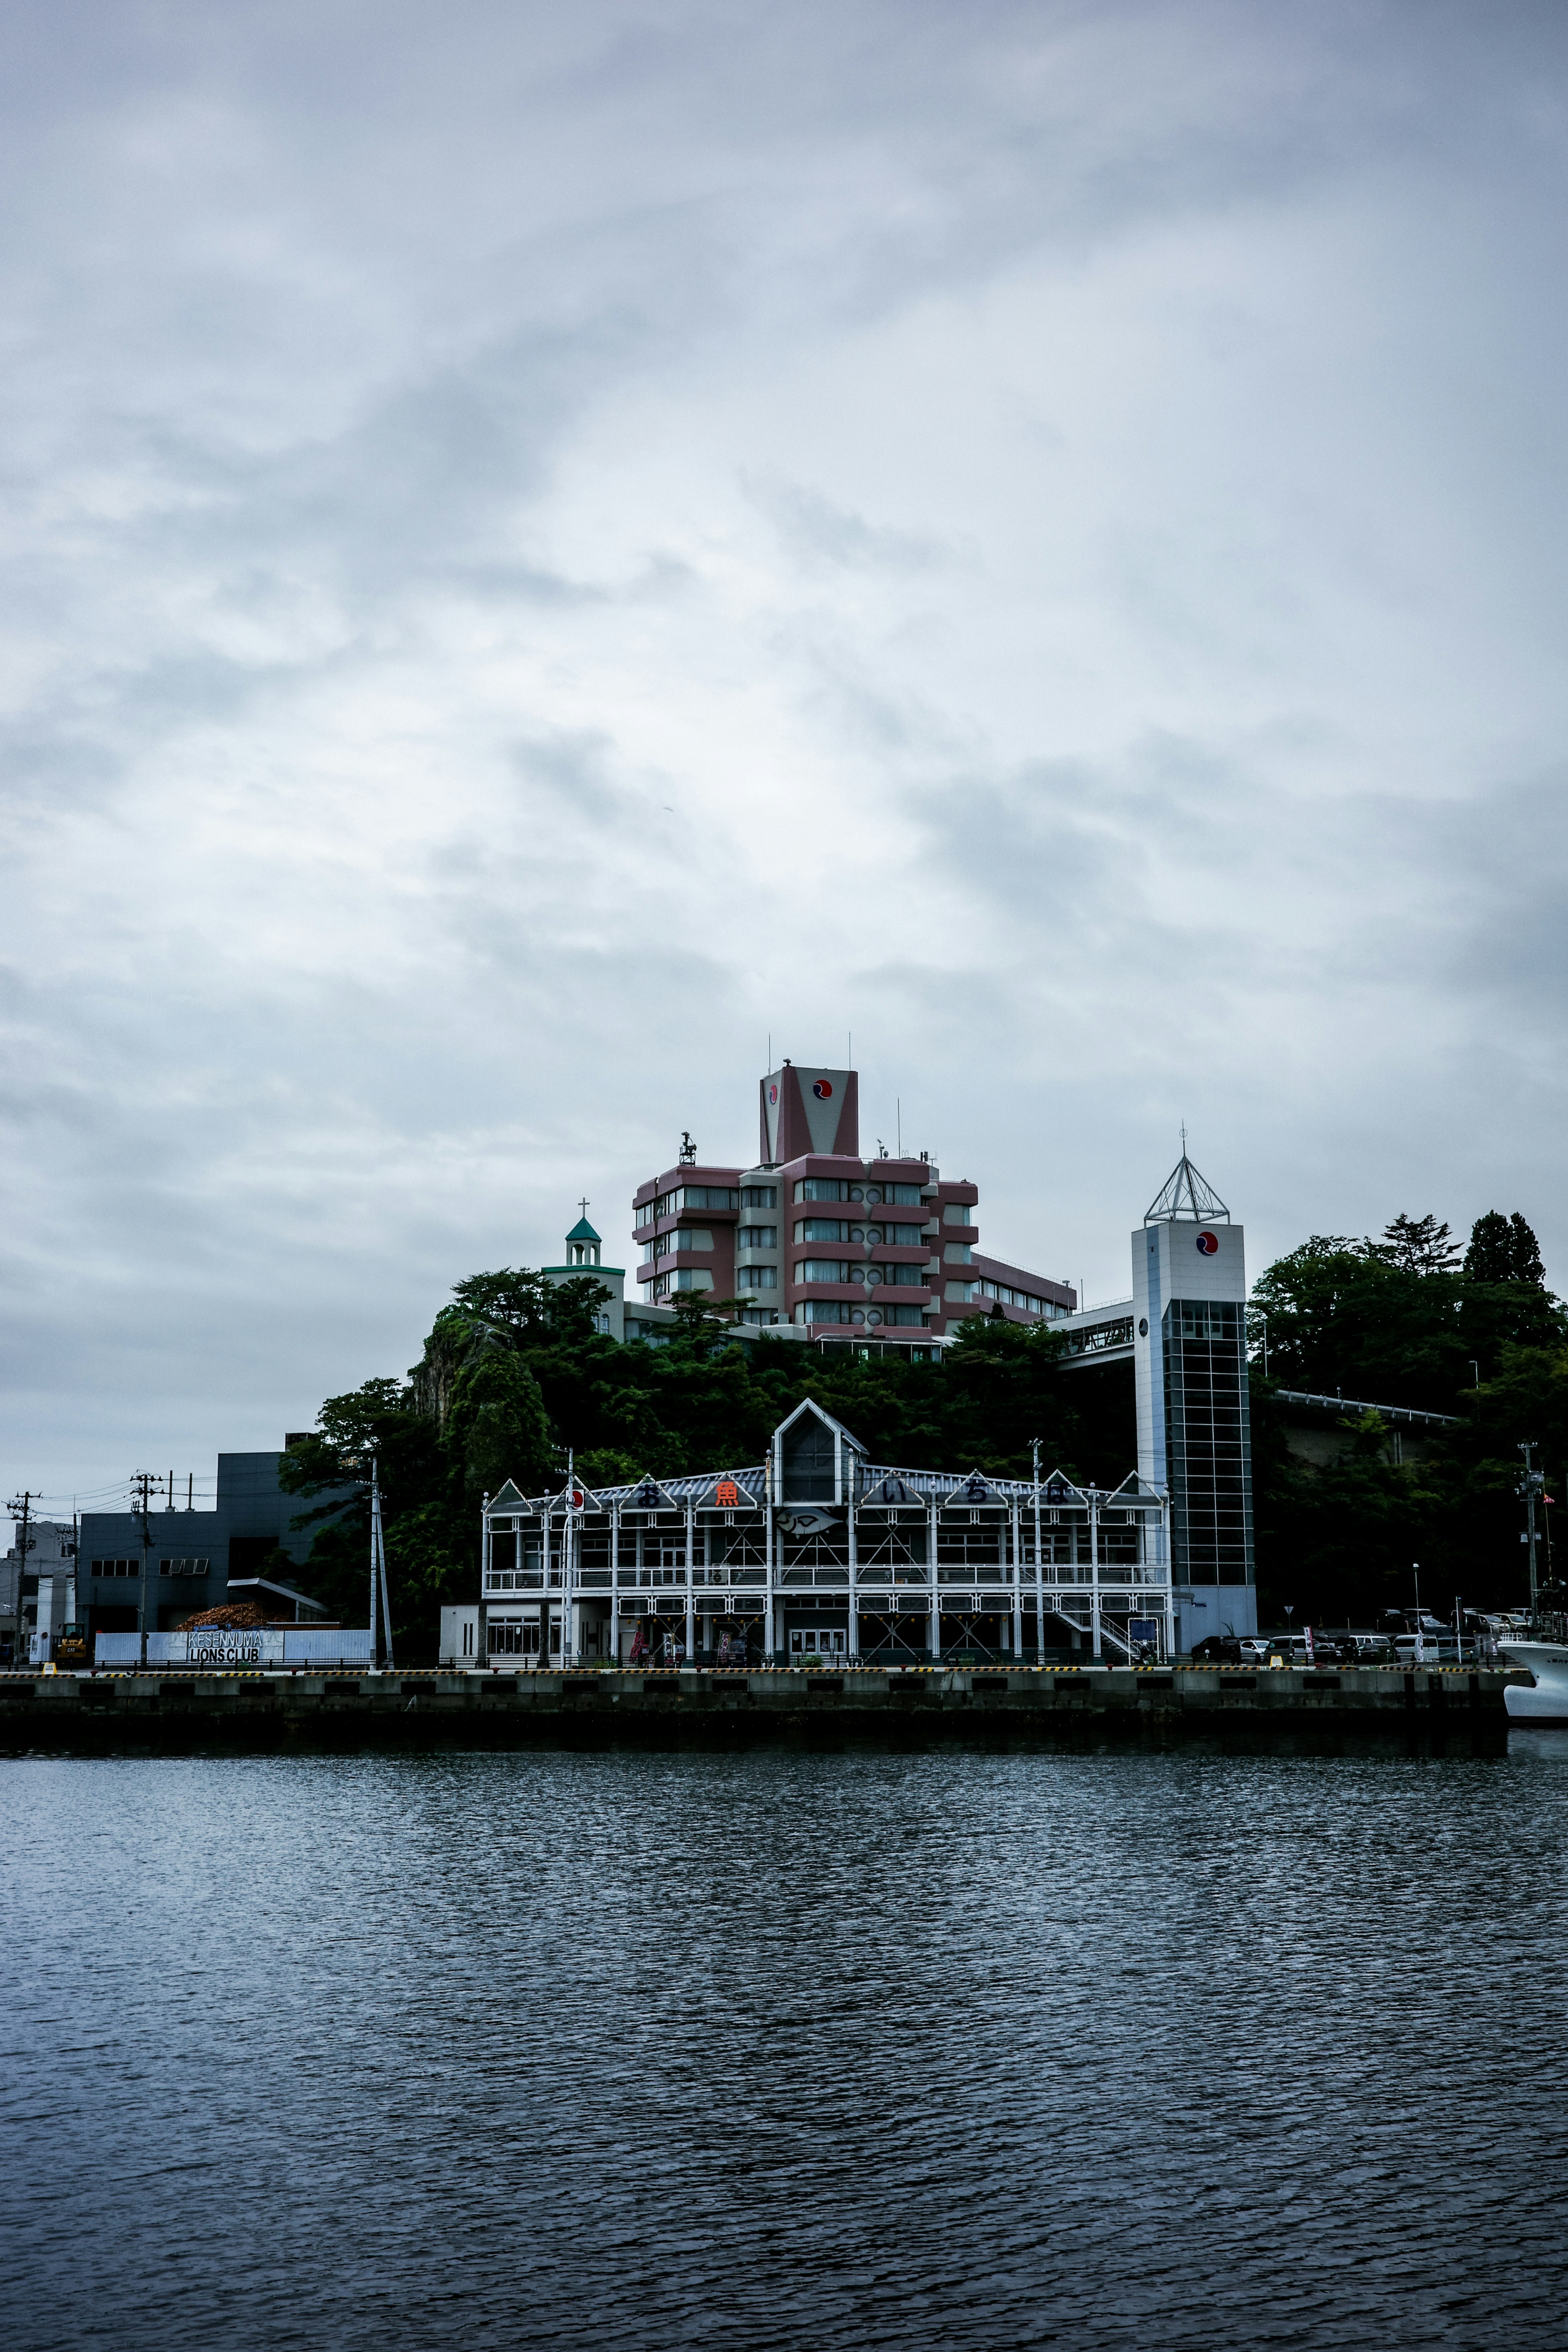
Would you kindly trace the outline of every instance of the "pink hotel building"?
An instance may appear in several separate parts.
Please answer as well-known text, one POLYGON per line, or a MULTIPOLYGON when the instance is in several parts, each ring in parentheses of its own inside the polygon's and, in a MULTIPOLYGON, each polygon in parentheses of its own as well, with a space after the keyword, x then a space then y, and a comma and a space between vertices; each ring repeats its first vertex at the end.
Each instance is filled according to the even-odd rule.
MULTIPOLYGON (((1065 1318, 1078 1305, 1072 1287, 987 1255, 979 1249, 978 1187, 970 1181, 948 1181, 925 1158, 861 1158, 857 1072, 797 1067, 787 1061, 760 1083, 760 1153, 752 1167, 704 1165, 689 1141, 677 1165, 640 1185, 632 1203, 642 1299, 656 1311, 680 1290, 711 1290, 718 1298, 740 1297, 746 1324, 785 1327, 826 1344, 870 1337, 897 1345, 922 1334, 941 1339, 963 1317, 996 1311, 1016 1321, 1065 1318)), ((626 1310, 628 1338, 636 1309, 626 1310)))

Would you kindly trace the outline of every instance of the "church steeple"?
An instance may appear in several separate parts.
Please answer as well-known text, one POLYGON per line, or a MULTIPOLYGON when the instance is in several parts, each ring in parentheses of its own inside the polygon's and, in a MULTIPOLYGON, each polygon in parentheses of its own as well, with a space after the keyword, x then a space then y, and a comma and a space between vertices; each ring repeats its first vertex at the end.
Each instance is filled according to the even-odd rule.
POLYGON ((587 1221, 586 1211, 589 1204, 585 1195, 579 1202, 583 1214, 577 1223, 565 1237, 569 1265, 574 1268, 597 1267, 600 1264, 602 1238, 587 1221))

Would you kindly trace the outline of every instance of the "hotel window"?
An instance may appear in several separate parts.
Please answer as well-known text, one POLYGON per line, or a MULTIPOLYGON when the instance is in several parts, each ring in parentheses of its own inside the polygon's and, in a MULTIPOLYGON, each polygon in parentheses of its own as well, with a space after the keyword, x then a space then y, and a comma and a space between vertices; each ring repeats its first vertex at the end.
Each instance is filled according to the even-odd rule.
POLYGON ((796 1202, 816 1201, 843 1201, 847 1194, 844 1180, 820 1179, 809 1179, 795 1181, 793 1196, 796 1202))
POLYGON ((710 1210, 734 1211, 739 1205, 738 1193, 734 1189, 709 1186, 687 1186, 671 1197, 670 1213, 679 1214, 690 1210, 710 1210))
POLYGON ((973 1263, 973 1249, 971 1244, 950 1242, 944 1245, 943 1256, 946 1264, 967 1265, 973 1263))
POLYGON ((822 1242, 841 1243, 847 1238, 847 1227, 845 1221, 817 1217, 796 1221, 793 1235, 796 1242, 822 1242))
POLYGON ((738 1289, 742 1292, 777 1286, 778 1269, 770 1263, 742 1268, 736 1277, 738 1289))
POLYGON ((773 1186, 752 1186, 742 1188, 741 1193, 741 1205, 742 1209, 751 1210, 763 1209, 772 1210, 777 1206, 777 1188, 773 1186))
POLYGON ((705 1290, 713 1288, 713 1276, 707 1269, 680 1268, 668 1278, 672 1288, 678 1291, 705 1290))
POLYGON ((973 1299, 975 1284, 959 1281, 947 1283, 945 1286, 945 1297, 950 1302, 968 1302, 973 1299))
POLYGON ((663 1239, 662 1249, 668 1251, 710 1252, 714 1247, 712 1231, 707 1228, 679 1227, 663 1239))
POLYGON ((825 1323, 847 1323, 850 1318, 851 1309, 846 1302, 813 1300, 806 1302, 797 1309, 797 1319, 805 1324, 825 1323))
POLYGON ((742 1250, 771 1250, 777 1247, 777 1226, 742 1226, 737 1232, 737 1247, 742 1250))
POLYGON ((886 1320, 890 1325, 919 1328, 923 1324, 922 1311, 918 1306, 890 1305, 885 1310, 886 1320))
POLYGON ((967 1225, 973 1223, 973 1220, 971 1204, 959 1202, 947 1202, 942 1209, 943 1223, 955 1225, 967 1225))
POLYGON ((921 1287, 924 1286, 925 1277, 923 1267, 906 1264, 893 1264, 883 1268, 884 1279, 889 1284, 900 1286, 921 1287))
POLYGON ((887 1197, 891 1203, 900 1206, 917 1207, 921 1205, 921 1191, 919 1185, 904 1183, 895 1183, 886 1188, 887 1197))
POLYGON ((796 1282, 843 1283, 848 1279, 849 1268, 845 1263, 832 1260, 807 1259, 795 1262, 795 1277, 796 1282))
POLYGON ((916 1247, 921 1245, 922 1237, 919 1224, 889 1223, 884 1228, 885 1239, 889 1244, 905 1247, 916 1247))

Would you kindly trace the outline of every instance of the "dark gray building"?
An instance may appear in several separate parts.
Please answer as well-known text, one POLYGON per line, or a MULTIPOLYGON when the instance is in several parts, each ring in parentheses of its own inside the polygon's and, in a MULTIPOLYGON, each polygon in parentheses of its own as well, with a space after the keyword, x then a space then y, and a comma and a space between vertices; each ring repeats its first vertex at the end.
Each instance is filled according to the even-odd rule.
POLYGON ((79 1620, 91 1632, 171 1631, 192 1614, 227 1600, 254 1600, 273 1618, 319 1615, 310 1599, 307 1564, 320 1519, 302 1524, 328 1497, 289 1496, 279 1486, 279 1452, 219 1454, 216 1503, 210 1509, 153 1507, 149 1516, 150 1542, 144 1554, 142 1521, 133 1511, 82 1515, 77 1557, 79 1620))

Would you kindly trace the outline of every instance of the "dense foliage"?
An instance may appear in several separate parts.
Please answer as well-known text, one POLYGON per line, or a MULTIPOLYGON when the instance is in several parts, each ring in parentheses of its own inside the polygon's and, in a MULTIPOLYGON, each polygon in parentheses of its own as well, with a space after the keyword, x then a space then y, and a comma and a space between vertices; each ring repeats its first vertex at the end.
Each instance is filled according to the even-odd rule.
POLYGON ((1539 1446, 1538 1463, 1560 1475, 1568 1457, 1568 1327, 1562 1304, 1547 1291, 1536 1238, 1522 1216, 1491 1213, 1477 1221, 1464 1260, 1436 1217, 1394 1219, 1380 1240, 1315 1236, 1269 1267, 1254 1286, 1253 1458, 1260 1606, 1271 1620, 1289 1602, 1300 1621, 1372 1622, 1383 1608, 1410 1605, 1419 1562, 1422 1601, 1447 1612, 1457 1591, 1472 1605, 1511 1606, 1526 1597, 1525 1553, 1519 1542, 1521 1440, 1539 1446), (1280 1402, 1280 1391, 1343 1397, 1344 1415, 1323 1420, 1339 1458, 1315 1464, 1300 1458, 1301 1420, 1280 1402), (1367 1406, 1407 1406, 1456 1417, 1440 1432, 1399 1429, 1367 1406))
POLYGON ((1095 1373, 1064 1371, 1060 1340, 1047 1328, 974 1318, 940 1366, 826 1354, 786 1340, 737 1344, 721 1316, 698 1294, 679 1296, 677 1328, 668 1346, 621 1345, 593 1331, 592 1308, 602 1291, 592 1276, 555 1286, 529 1270, 505 1269, 459 1282, 405 1383, 381 1378, 322 1405, 314 1434, 288 1450, 281 1475, 287 1488, 310 1500, 319 1525, 311 1561, 314 1588, 335 1614, 363 1622, 368 1588, 369 1462, 378 1462, 397 1643, 411 1656, 434 1647, 440 1602, 477 1597, 481 1497, 510 1477, 528 1494, 563 1484, 569 1451, 590 1486, 760 1462, 773 1428, 808 1394, 847 1424, 879 1461, 904 1467, 976 1467, 1000 1475, 1028 1476, 1033 1439, 1040 1440, 1042 1466, 1115 1485, 1134 1466, 1131 1373, 1125 1364, 1095 1373))
MULTIPOLYGON (((407 1655, 433 1651, 439 1603, 477 1595, 480 1501, 510 1477, 530 1494, 563 1484, 569 1450, 589 1485, 758 1462, 773 1427, 809 1394, 841 1420, 886 1464, 1028 1476, 1034 1439, 1046 1466, 1113 1486, 1134 1465, 1131 1368, 1066 1369, 1058 1336, 995 1318, 967 1320, 940 1365, 822 1353, 786 1340, 736 1344, 718 1301, 681 1294, 669 1345, 620 1345, 595 1332, 592 1309, 603 1293, 592 1275, 556 1286, 532 1271, 505 1268, 458 1282, 405 1382, 381 1377, 322 1404, 316 1433, 289 1450, 281 1475, 314 1512, 313 1587, 335 1614, 363 1622, 368 1578, 370 1461, 379 1465, 398 1643, 407 1655)), ((1411 1598, 1411 1562, 1422 1562, 1424 1601, 1511 1603, 1523 1590, 1517 1497, 1521 1438, 1535 1441, 1549 1469, 1568 1464, 1568 1326, 1522 1217, 1479 1219, 1464 1258, 1436 1217, 1394 1219, 1378 1241, 1317 1235, 1268 1268, 1253 1290, 1255 1507, 1261 1607, 1269 1621, 1289 1602, 1300 1622, 1368 1621, 1411 1598), (1307 1462, 1282 1391, 1343 1396, 1345 1413, 1322 1417, 1339 1458, 1307 1462), (1394 1403, 1457 1416, 1436 1437, 1395 1433, 1366 1406, 1394 1403)))

